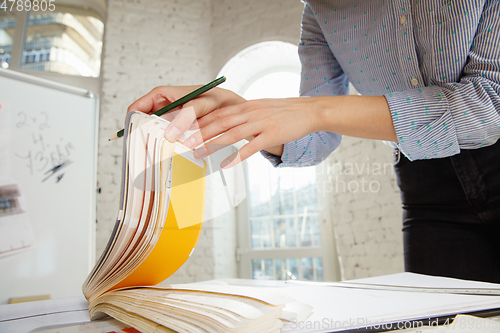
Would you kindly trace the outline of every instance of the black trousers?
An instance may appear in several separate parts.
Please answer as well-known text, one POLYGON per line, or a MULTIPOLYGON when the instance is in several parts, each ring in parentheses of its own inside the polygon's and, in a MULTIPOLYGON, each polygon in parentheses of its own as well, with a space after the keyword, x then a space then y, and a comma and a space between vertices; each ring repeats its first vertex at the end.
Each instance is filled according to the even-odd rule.
POLYGON ((395 169, 403 206, 403 229, 405 270, 410 272, 500 283, 500 141, 492 146, 471 150, 462 150, 459 155, 438 159, 410 161, 396 150, 395 169))

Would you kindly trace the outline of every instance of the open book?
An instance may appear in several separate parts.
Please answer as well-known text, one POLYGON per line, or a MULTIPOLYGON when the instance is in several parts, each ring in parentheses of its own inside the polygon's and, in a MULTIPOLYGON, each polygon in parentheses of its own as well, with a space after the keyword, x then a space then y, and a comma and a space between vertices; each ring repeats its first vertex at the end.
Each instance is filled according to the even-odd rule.
POLYGON ((107 246, 83 285, 83 292, 88 302, 91 319, 97 319, 107 314, 143 332, 243 332, 247 331, 272 332, 281 330, 283 320, 299 319, 308 316, 311 311, 310 307, 296 302, 290 297, 249 287, 198 284, 184 285, 156 285, 170 276, 186 262, 193 251, 199 238, 203 222, 207 165, 205 161, 194 158, 193 152, 179 142, 171 143, 163 138, 168 122, 158 117, 130 111, 126 118, 123 153, 123 168, 120 206, 117 221, 107 246))

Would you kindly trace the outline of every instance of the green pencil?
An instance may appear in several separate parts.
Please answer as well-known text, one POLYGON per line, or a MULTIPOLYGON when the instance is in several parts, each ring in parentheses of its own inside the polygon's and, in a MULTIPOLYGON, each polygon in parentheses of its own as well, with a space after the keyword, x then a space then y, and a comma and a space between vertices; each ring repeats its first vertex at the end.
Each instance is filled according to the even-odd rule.
MULTIPOLYGON (((227 79, 223 76, 203 86, 184 96, 162 108, 153 113, 155 115, 160 116, 182 105, 204 93, 213 88, 224 82, 227 79)), ((110 141, 124 136, 124 128, 112 136, 109 140, 110 141)))

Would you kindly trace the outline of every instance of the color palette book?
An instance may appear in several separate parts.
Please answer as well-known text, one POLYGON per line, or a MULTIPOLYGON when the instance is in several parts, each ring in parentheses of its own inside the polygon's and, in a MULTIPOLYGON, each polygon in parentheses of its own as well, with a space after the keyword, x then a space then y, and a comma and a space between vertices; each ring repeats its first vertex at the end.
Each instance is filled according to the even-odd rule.
POLYGON ((286 321, 307 317, 312 309, 308 306, 297 302, 291 297, 250 287, 238 287, 226 285, 191 284, 171 285, 157 285, 173 274, 187 261, 194 250, 202 229, 205 203, 207 162, 194 158, 193 152, 180 142, 171 143, 164 138, 164 132, 169 123, 164 119, 138 112, 130 112, 127 116, 125 126, 120 204, 117 221, 106 248, 84 283, 83 292, 89 303, 89 311, 91 319, 99 319, 108 315, 142 332, 256 332, 278 332, 286 321))

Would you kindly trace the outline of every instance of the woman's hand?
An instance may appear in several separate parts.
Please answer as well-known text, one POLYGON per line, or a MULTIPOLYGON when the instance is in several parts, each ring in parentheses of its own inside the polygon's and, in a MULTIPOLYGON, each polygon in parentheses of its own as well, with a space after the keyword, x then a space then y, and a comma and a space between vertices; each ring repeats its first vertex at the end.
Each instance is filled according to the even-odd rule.
POLYGON ((200 130, 185 140, 184 144, 190 148, 195 148, 204 142, 222 134, 204 146, 196 149, 195 156, 201 158, 213 153, 222 147, 233 144, 243 139, 250 140, 240 150, 221 163, 221 167, 229 168, 244 160, 260 150, 266 150, 277 155, 281 155, 283 150, 283 144, 294 141, 310 133, 317 131, 318 126, 317 122, 318 118, 315 113, 318 109, 314 102, 315 98, 288 98, 286 99, 270 99, 254 100, 218 109, 199 118, 198 123, 200 130))
MULTIPOLYGON (((194 99, 184 104, 182 107, 163 115, 162 118, 172 121, 165 132, 165 136, 169 141, 174 142, 183 133, 189 128, 197 128, 195 120, 199 117, 206 115, 215 110, 220 108, 245 102, 245 99, 233 92, 222 88, 215 88, 208 91, 194 99)), ((159 86, 150 91, 150 92, 137 100, 129 106, 127 112, 134 111, 140 111, 150 114, 177 100, 182 97, 202 86, 159 86)))
POLYGON ((198 119, 200 130, 185 140, 184 144, 191 148, 195 148, 202 143, 219 135, 203 147, 196 149, 195 155, 202 157, 210 154, 224 146, 232 144, 245 138, 250 141, 237 152, 221 163, 221 167, 229 168, 244 160, 262 149, 277 155, 282 155, 284 143, 293 142, 308 134, 320 131, 327 131, 350 136, 379 140, 396 141, 396 135, 386 98, 382 96, 365 96, 347 95, 345 96, 332 96, 253 100, 231 106, 220 108, 198 119))

